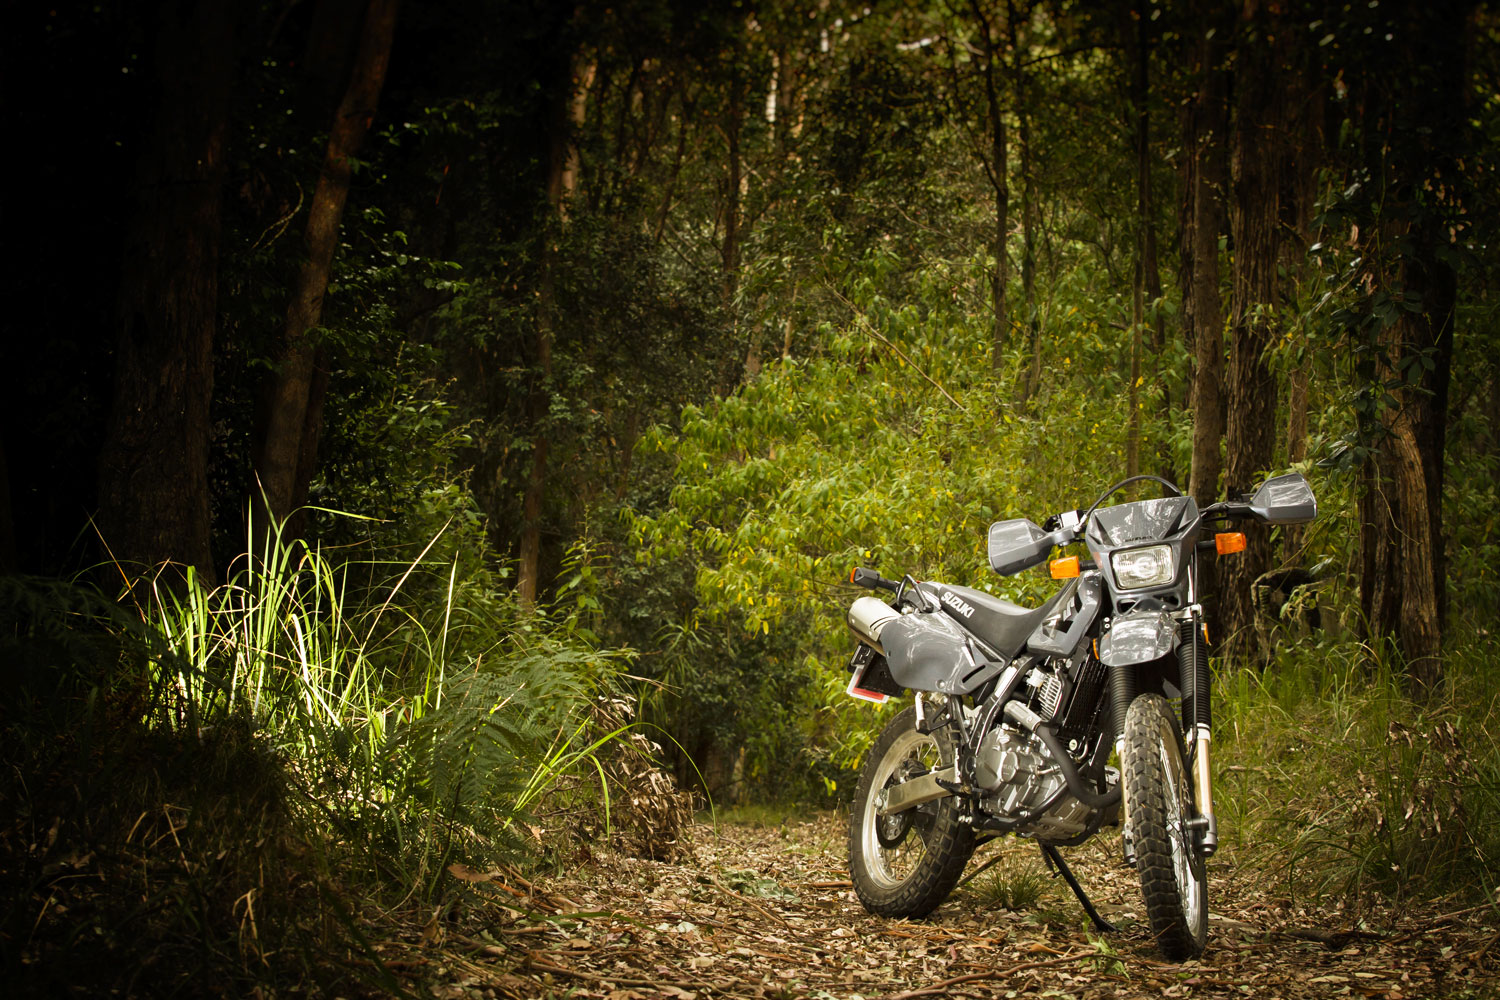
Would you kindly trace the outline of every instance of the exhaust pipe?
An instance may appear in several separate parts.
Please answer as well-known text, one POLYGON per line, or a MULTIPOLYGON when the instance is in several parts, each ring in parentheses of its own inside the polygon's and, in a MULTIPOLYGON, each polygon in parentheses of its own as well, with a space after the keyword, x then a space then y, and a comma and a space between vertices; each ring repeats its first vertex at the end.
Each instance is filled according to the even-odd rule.
POLYGON ((855 600, 849 609, 847 619, 849 625, 858 640, 872 647, 878 653, 885 655, 879 640, 880 634, 886 624, 900 617, 899 613, 881 600, 872 596, 861 596, 855 600))

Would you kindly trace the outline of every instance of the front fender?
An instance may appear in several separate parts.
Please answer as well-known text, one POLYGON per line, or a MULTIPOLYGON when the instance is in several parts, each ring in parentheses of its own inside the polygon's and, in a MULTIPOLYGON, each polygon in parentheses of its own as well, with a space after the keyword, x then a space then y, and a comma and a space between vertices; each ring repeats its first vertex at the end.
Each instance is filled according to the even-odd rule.
POLYGON ((1130 612, 1114 619, 1108 632, 1101 637, 1099 644, 1099 658, 1106 666, 1125 666, 1148 662, 1167 655, 1175 648, 1178 638, 1178 630, 1174 621, 1167 612, 1130 612))

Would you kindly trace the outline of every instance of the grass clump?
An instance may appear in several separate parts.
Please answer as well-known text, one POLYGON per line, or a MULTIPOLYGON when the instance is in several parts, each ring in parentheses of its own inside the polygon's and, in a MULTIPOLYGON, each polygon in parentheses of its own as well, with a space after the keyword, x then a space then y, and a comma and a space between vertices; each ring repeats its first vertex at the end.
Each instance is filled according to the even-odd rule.
POLYGON ((1021 845, 1006 844, 1002 849, 1003 853, 974 878, 970 888, 981 907, 1005 909, 1018 912, 1036 909, 1047 892, 1050 880, 1038 857, 1020 849, 1021 845))
POLYGON ((1223 829, 1254 856, 1264 857, 1281 876, 1291 897, 1338 895, 1356 906, 1376 900, 1434 899, 1455 894, 1478 901, 1494 898, 1500 846, 1500 681, 1492 667, 1500 653, 1493 639, 1481 637, 1448 658, 1446 690, 1428 701, 1412 700, 1390 662, 1357 642, 1307 639, 1282 651, 1265 673, 1241 672, 1221 683, 1216 732, 1220 742, 1216 800, 1223 829))

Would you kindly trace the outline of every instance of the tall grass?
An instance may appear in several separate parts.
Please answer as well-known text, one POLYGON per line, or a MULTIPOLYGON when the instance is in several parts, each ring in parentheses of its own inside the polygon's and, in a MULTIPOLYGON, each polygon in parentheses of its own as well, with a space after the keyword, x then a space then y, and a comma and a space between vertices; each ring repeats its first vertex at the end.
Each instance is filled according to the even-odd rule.
POLYGON ((1458 636, 1446 665, 1448 684, 1442 695, 1424 702, 1411 699, 1390 651, 1343 639, 1309 637, 1285 646, 1265 672, 1243 671, 1220 680, 1215 736, 1220 742, 1217 803, 1226 832, 1256 859, 1278 873, 1292 897, 1337 895, 1354 903, 1461 895, 1478 901, 1495 899, 1500 846, 1500 680, 1493 666, 1500 654, 1495 638, 1458 636))
POLYGON ((151 631, 163 637, 162 653, 148 662, 156 685, 171 693, 162 722, 169 726, 213 726, 242 713, 285 761, 307 815, 335 830, 343 847, 421 897, 431 897, 451 859, 482 863, 515 857, 528 811, 561 776, 588 764, 619 732, 592 732, 590 701, 622 667, 626 654, 598 649, 575 616, 527 612, 487 591, 493 580, 459 580, 456 564, 433 568, 422 563, 437 538, 410 565, 388 565, 385 584, 351 595, 351 581, 371 575, 331 561, 314 545, 287 539, 272 525, 257 556, 239 562, 224 584, 209 590, 190 572, 183 592, 153 585, 143 614, 151 631), (403 602, 403 590, 418 576, 437 577, 438 606, 416 609, 403 602))
POLYGON ((630 654, 599 648, 571 595, 569 607, 524 613, 488 573, 425 561, 434 544, 409 563, 342 562, 273 528, 214 588, 188 570, 169 586, 169 572, 125 581, 136 612, 87 585, 0 578, 0 738, 7 763, 0 784, 0 952, 8 967, 25 966, 37 991, 81 983, 145 995, 208 987, 243 993, 268 977, 286 984, 312 980, 335 992, 351 974, 382 992, 397 988, 363 941, 362 906, 447 906, 462 886, 446 873, 455 860, 484 870, 538 848, 532 810, 564 784, 574 806, 592 811, 622 771, 606 758, 618 742, 638 754, 641 741, 623 739, 631 724, 597 710, 630 654))

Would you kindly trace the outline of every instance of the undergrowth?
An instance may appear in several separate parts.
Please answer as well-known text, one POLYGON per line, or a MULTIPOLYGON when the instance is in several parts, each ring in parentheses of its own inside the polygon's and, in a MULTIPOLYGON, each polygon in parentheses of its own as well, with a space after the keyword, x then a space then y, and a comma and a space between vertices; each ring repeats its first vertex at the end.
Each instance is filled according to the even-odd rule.
POLYGON ((1500 679, 1493 668, 1500 652, 1494 637, 1478 636, 1448 655, 1447 684, 1440 695, 1426 702, 1409 698, 1394 658, 1351 639, 1309 638, 1284 646, 1264 672, 1244 671, 1219 679, 1215 731, 1219 749, 1215 797, 1222 829, 1252 860, 1275 873, 1292 899, 1339 896, 1357 907, 1379 900, 1456 897, 1475 903, 1495 900, 1500 844, 1500 679))
MULTIPOLYGON (((271 532, 255 558, 242 558, 221 586, 207 587, 190 572, 168 587, 166 575, 127 579, 121 602, 87 584, 0 578, 0 738, 7 767, 0 782, 0 859, 3 863, 0 956, 22 990, 85 995, 115 990, 134 995, 247 994, 261 985, 383 995, 402 990, 372 947, 370 916, 404 909, 446 913, 468 898, 469 886, 448 871, 484 871, 537 859, 549 845, 538 808, 588 817, 593 836, 611 837, 623 818, 662 824, 679 814, 649 805, 648 785, 670 799, 614 683, 629 653, 599 648, 577 602, 524 613, 482 572, 459 577, 457 566, 336 564, 317 549, 271 532), (408 603, 402 594, 417 579, 444 598, 437 606, 408 603)), ((675 842, 676 828, 636 836, 654 847, 675 842)))

